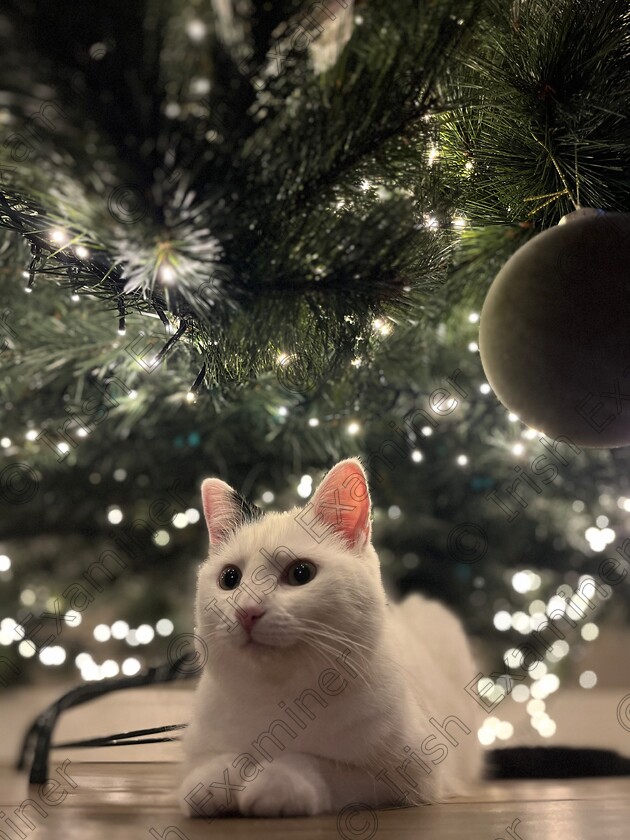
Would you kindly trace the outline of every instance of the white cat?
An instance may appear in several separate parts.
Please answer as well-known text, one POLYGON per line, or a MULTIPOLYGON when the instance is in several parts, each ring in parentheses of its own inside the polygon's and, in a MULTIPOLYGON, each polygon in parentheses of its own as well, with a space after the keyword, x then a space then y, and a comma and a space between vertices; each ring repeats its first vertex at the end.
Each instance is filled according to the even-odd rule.
POLYGON ((178 797, 185 815, 215 817, 231 812, 254 816, 309 815, 334 812, 359 802, 369 807, 433 802, 464 791, 481 773, 482 753, 477 736, 477 705, 465 689, 477 672, 459 621, 442 605, 414 594, 399 604, 390 604, 381 579, 378 557, 371 543, 370 502, 365 475, 358 459, 341 461, 326 476, 307 506, 284 513, 263 514, 219 479, 207 479, 201 488, 210 541, 210 557, 199 569, 196 614, 199 653, 206 661, 197 690, 193 719, 184 739, 186 762, 178 797))

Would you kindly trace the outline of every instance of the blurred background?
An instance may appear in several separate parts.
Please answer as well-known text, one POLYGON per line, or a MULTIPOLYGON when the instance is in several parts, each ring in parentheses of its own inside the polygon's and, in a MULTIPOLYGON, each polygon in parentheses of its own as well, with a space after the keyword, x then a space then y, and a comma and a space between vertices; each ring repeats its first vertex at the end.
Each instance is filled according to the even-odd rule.
MULTIPOLYGON (((89 11, 73 0, 60 13, 39 2, 0 5, 0 134, 3 138, 0 201, 1 375, 0 676, 3 718, 13 722, 4 750, 11 750, 29 717, 69 686, 137 673, 168 658, 171 640, 193 629, 194 580, 208 546, 198 490, 203 477, 220 476, 266 511, 306 503, 325 471, 340 458, 359 454, 367 467, 374 504, 374 538, 386 580, 398 594, 420 590, 451 605, 474 640, 486 713, 478 736, 484 745, 561 742, 614 746, 627 736, 630 678, 628 620, 629 590, 623 566, 601 567, 607 557, 626 563, 630 505, 629 450, 579 450, 546 438, 500 405, 483 373, 477 341, 483 297, 500 266, 519 246, 569 212, 576 171, 585 207, 629 208, 627 99, 620 93, 630 68, 630 25, 623 2, 581 5, 567 2, 471 2, 323 3, 308 18, 296 3, 248 4, 105 1, 89 11), (550 615, 566 615, 546 650, 524 671, 520 652, 550 615)), ((110 700, 116 720, 100 713, 93 726, 180 722, 179 700, 152 703, 110 700)))

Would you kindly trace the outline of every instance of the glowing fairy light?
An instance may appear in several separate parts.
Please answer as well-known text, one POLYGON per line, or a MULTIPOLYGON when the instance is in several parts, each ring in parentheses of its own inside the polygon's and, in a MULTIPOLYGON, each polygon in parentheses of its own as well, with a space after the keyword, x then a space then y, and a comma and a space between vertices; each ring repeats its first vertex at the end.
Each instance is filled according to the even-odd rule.
POLYGON ((468 350, 471 352, 477 352, 479 349, 479 345, 475 342, 470 342, 468 345, 468 350))
POLYGON ((376 318, 373 322, 372 326, 374 330, 380 333, 381 335, 386 336, 390 334, 392 330, 392 326, 389 322, 385 320, 380 318, 376 318))
POLYGON ((111 631, 109 626, 105 624, 99 624, 94 628, 93 633, 94 639, 99 642, 106 642, 110 640, 111 636, 111 631))
POLYGON ((153 629, 150 625, 146 624, 141 624, 136 630, 136 638, 139 644, 148 644, 154 639, 155 633, 153 629))
POLYGON ((176 277, 176 273, 172 266, 168 264, 162 264, 158 270, 158 274, 161 281, 165 283, 172 283, 176 277))
POLYGON ((512 453, 515 455, 519 456, 523 454, 525 449, 523 445, 524 444, 518 443, 512 446, 512 453))
POLYGON ((439 159, 440 151, 438 146, 432 145, 429 149, 427 155, 428 164, 431 166, 439 159))
POLYGON ((466 466, 469 462, 469 460, 467 456, 463 454, 462 454, 458 456, 457 455, 456 463, 460 466, 466 466))
POLYGON ((348 434, 352 435, 356 435, 360 430, 360 426, 358 422, 354 421, 349 424, 348 423, 347 430, 348 434))
POLYGON ((11 567, 11 562, 10 558, 6 555, 0 555, 0 572, 4 572, 8 571, 11 567))
POLYGON ((113 507, 108 510, 107 517, 108 521, 112 524, 120 524, 123 519, 123 515, 122 510, 118 507, 113 507))
POLYGON ((173 633, 174 628, 174 624, 170 619, 166 618, 162 618, 157 621, 155 628, 159 636, 166 637, 173 633))
POLYGON ((587 641, 593 641, 598 637, 599 633, 599 629, 597 625, 591 622, 588 622, 582 626, 580 632, 583 639, 587 641))
POLYGON ((312 428, 319 426, 320 422, 318 418, 312 417, 313 418, 309 418, 308 423, 309 427, 314 427, 312 428))
POLYGON ((500 610, 495 614, 493 619, 493 623, 496 629, 500 631, 506 631, 510 629, 512 625, 511 616, 509 612, 505 610, 500 610))
POLYGON ((84 260, 89 257, 89 250, 84 246, 80 245, 75 248, 75 253, 78 258, 84 260))
POLYGON ((127 622, 123 620, 116 620, 111 626, 111 634, 112 638, 119 640, 125 639, 130 628, 127 622))
POLYGON ((420 463, 423 459, 424 458, 423 453, 419 450, 415 449, 411 454, 411 458, 414 463, 420 463))
POLYGON ((423 436, 427 437, 432 435, 433 433, 433 429, 429 426, 425 426, 421 428, 421 432, 423 436))
POLYGON ((78 294, 74 294, 71 296, 71 300, 74 302, 78 302, 80 301, 80 297, 78 294))
POLYGON ((479 387, 479 391, 484 395, 490 394, 491 390, 491 386, 487 383, 482 383, 479 387))
POLYGON ((593 688, 597 682, 597 675, 592 670, 588 670, 581 673, 579 677, 579 683, 582 688, 589 689, 593 688))
POLYGON ((195 43, 199 43, 203 41, 207 34, 207 26, 201 19, 195 18, 186 23, 186 33, 191 41, 195 43))
POLYGON ((424 218, 425 225, 428 229, 433 230, 438 229, 439 225, 438 219, 434 216, 426 214, 423 218, 424 218))
POLYGON ((509 422, 515 422, 519 420, 519 417, 515 414, 511 412, 510 411, 507 418, 509 422))
POLYGON ((69 241, 69 236, 67 232, 62 229, 58 228, 51 231, 51 239, 54 243, 62 246, 69 241))
MULTIPOLYGON (((454 217, 452 220, 452 225, 455 229, 459 230, 463 230, 467 224, 467 220, 463 217, 454 217)), ((471 321, 471 323, 475 323, 479 320, 477 315, 477 321, 471 321)))
POLYGON ((476 312, 471 312, 468 317, 468 321, 473 324, 475 324, 479 322, 480 318, 479 314, 476 312))
POLYGON ((30 441, 34 441, 36 440, 38 436, 38 432, 35 430, 29 430, 26 434, 25 436, 26 440, 30 441))
POLYGON ((302 498, 307 498, 311 495, 312 491, 312 477, 308 475, 303 475, 297 487, 297 491, 298 495, 302 498))
POLYGON ((141 669, 141 664, 137 658, 133 657, 129 657, 124 660, 122 664, 122 673, 126 676, 133 676, 138 673, 141 669))
POLYGON ((6 437, 3 437, 0 441, 0 445, 4 448, 8 448, 11 446, 11 442, 10 438, 6 437))
POLYGON ((191 403, 195 402, 196 398, 196 394, 192 391, 188 391, 186 395, 186 402, 191 403))

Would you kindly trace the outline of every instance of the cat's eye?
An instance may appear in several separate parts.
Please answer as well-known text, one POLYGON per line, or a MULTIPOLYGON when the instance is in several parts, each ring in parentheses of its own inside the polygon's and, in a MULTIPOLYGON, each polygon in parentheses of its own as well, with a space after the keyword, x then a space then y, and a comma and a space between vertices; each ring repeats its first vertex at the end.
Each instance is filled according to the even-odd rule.
POLYGON ((285 572, 285 580, 289 585, 298 586, 303 585, 311 581, 315 576, 317 572, 316 566, 312 562, 301 560, 290 565, 285 572))
POLYGON ((219 576, 219 585, 222 589, 231 590, 236 588, 240 583, 242 575, 241 570, 234 566, 226 566, 221 572, 219 576))

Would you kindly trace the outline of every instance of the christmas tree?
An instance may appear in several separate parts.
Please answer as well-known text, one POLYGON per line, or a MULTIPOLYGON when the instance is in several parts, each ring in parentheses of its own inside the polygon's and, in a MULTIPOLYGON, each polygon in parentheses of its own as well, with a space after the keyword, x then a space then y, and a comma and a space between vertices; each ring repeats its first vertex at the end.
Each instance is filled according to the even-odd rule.
MULTIPOLYGON (((532 671, 519 699, 543 699, 557 687, 557 673, 598 633, 593 614, 612 621, 626 610, 627 592, 600 578, 602 552, 623 545, 629 499, 626 452, 559 446, 506 411, 485 380, 476 343, 480 308, 495 273, 520 246, 578 206, 629 209, 630 18, 623 0, 392 0, 327 0, 317 4, 183 0, 104 0, 95 6, 68 0, 61 10, 39 0, 5 0, 0 17, 0 280, 2 291, 2 468, 0 682, 59 678, 98 680, 162 661, 172 635, 192 628, 192 589, 196 568, 208 548, 198 493, 202 478, 217 474, 265 509, 283 509, 307 500, 323 472, 342 456, 359 455, 365 462, 375 504, 375 537, 386 575, 400 592, 421 588, 453 605, 473 634, 483 639, 498 669, 560 603, 576 626, 532 671)), ((513 687, 505 677, 489 680, 487 696, 513 687)))

